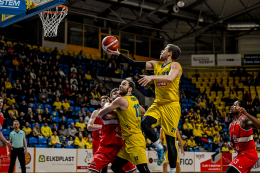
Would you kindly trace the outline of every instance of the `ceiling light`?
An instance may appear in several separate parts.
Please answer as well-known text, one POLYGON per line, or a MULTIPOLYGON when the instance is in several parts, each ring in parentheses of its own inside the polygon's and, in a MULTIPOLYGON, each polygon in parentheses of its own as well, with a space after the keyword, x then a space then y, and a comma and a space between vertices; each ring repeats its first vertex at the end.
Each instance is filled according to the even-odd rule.
POLYGON ((185 2, 182 0, 181 0, 177 2, 177 6, 181 8, 185 6, 185 2))

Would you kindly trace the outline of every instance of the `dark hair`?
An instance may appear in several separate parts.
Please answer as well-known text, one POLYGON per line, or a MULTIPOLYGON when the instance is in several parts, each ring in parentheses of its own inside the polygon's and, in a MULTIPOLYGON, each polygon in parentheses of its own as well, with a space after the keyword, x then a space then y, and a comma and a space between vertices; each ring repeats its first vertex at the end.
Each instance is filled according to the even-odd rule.
POLYGON ((132 78, 130 77, 126 78, 125 80, 129 82, 129 87, 133 88, 132 89, 132 93, 134 91, 135 85, 135 84, 132 78))
POLYGON ((114 88, 110 93, 110 97, 112 97, 113 93, 119 90, 119 88, 114 88))
POLYGON ((173 60, 177 60, 181 54, 181 51, 179 47, 173 44, 169 44, 167 45, 168 47, 168 52, 172 52, 172 58, 173 60))
POLYGON ((247 109, 247 102, 246 102, 242 100, 238 100, 239 104, 239 106, 245 109, 247 109))
POLYGON ((109 97, 105 95, 103 96, 101 96, 101 100, 106 99, 104 100, 109 100, 109 97))

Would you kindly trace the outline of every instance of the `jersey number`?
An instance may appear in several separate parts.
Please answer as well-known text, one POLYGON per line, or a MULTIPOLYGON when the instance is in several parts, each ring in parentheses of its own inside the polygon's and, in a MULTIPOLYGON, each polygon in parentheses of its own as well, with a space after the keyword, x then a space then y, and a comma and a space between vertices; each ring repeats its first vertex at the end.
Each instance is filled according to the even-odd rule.
POLYGON ((135 161, 139 160, 137 155, 135 158, 134 156, 135 161))
POLYGON ((141 117, 140 111, 140 107, 139 104, 135 104, 134 107, 136 111, 136 117, 141 117))
POLYGON ((166 75, 164 74, 168 75, 170 73, 168 72, 162 72, 162 75, 166 75))

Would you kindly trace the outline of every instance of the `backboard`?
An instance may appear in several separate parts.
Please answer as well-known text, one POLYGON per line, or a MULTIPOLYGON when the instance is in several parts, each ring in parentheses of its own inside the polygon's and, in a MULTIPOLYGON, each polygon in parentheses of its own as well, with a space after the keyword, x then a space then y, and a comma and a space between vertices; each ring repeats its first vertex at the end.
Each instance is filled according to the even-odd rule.
MULTIPOLYGON (((38 14, 43 11, 53 8, 66 2, 66 0, 28 0, 27 5, 27 11, 24 13, 16 15, 2 14, 1 18, 0 27, 5 27, 12 24, 30 17, 34 15, 38 14)), ((12 10, 11 8, 8 10, 12 10)))

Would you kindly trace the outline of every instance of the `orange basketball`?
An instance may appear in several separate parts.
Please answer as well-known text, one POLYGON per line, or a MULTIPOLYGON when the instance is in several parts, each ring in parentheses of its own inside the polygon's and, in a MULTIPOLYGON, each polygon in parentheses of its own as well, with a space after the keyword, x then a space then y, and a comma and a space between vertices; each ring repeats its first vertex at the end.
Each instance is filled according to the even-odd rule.
POLYGON ((26 165, 30 163, 31 159, 31 156, 28 152, 25 156, 25 163, 26 165))
POLYGON ((105 37, 102 41, 102 48, 105 52, 108 48, 109 49, 113 51, 116 51, 118 49, 119 45, 119 43, 116 37, 112 36, 109 36, 105 37))

